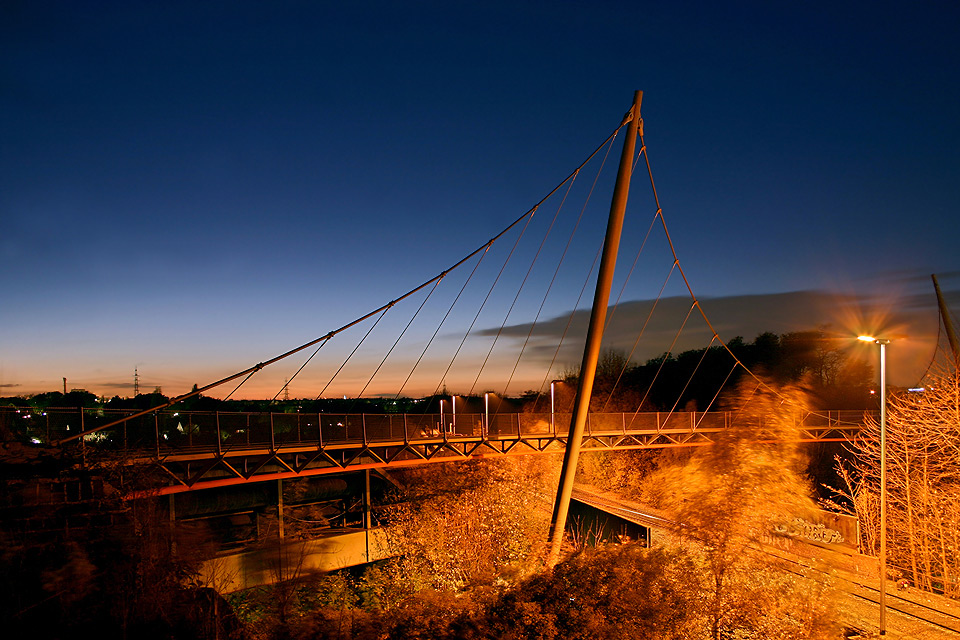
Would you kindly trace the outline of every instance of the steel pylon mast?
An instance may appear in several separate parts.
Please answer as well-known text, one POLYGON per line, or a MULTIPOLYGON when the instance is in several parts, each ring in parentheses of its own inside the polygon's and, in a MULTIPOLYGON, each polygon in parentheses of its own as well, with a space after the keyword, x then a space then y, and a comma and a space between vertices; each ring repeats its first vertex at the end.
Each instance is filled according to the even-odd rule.
POLYGON ((579 452, 588 412, 601 344, 610 292, 615 268, 632 170, 636 141, 639 129, 642 91, 635 91, 632 108, 626 115, 622 124, 628 124, 612 200, 595 294, 571 421, 550 529, 547 565, 553 567, 558 560, 570 502, 579 452))
POLYGON ((951 348, 954 364, 960 364, 960 347, 949 310, 944 299, 935 274, 931 274, 938 302, 940 314, 947 336, 949 344, 951 348))

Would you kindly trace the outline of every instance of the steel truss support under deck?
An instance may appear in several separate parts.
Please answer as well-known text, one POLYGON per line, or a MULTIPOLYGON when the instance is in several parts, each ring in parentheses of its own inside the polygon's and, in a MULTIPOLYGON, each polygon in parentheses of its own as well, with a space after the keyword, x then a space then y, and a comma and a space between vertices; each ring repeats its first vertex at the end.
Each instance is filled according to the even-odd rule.
MULTIPOLYGON (((524 455, 561 454, 566 450, 567 438, 550 433, 492 438, 482 436, 442 437, 414 441, 370 442, 343 442, 318 445, 296 444, 272 449, 268 447, 172 453, 161 457, 135 456, 126 459, 126 463, 158 470, 157 483, 159 487, 149 493, 160 495, 192 490, 271 480, 331 474, 366 469, 395 468, 435 463, 524 455)), ((597 432, 584 434, 581 444, 582 452, 685 447, 712 445, 724 427, 716 427, 624 430, 620 432, 597 432)), ((797 440, 805 442, 848 441, 857 435, 860 424, 837 422, 819 427, 801 427, 797 432, 797 440)), ((760 442, 778 440, 760 429, 756 430, 756 440, 760 442)))

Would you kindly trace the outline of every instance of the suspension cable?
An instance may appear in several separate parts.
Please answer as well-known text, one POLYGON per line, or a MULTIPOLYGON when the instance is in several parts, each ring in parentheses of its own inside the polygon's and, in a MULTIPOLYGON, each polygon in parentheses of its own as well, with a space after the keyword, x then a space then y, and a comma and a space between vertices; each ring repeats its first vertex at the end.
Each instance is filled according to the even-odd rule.
POLYGON ((516 250, 528 227, 533 215, 532 213, 518 236, 500 268, 499 272, 489 288, 474 317, 467 329, 461 341, 450 360, 435 389, 433 395, 437 395, 445 383, 445 380, 483 310, 516 250))
MULTIPOLYGON (((544 246, 550 235, 575 181, 576 177, 570 182, 539 245, 518 288, 515 296, 497 332, 484 360, 470 389, 468 395, 472 395, 491 355, 516 304, 542 251, 544 246)), ((506 392, 523 352, 522 348, 518 359, 501 395, 506 397, 506 392)), ((541 310, 546 298, 546 292, 541 302, 541 310)))
MULTIPOLYGON (((587 273, 580 291, 571 311, 568 315, 566 324, 557 345, 552 358, 545 377, 540 388, 541 393, 545 389, 547 380, 556 363, 557 358, 561 349, 583 296, 590 281, 594 270, 601 256, 603 247, 602 239, 597 250, 590 268, 587 273)), ((536 401, 533 409, 536 410, 536 401)))
POLYGON ((438 324, 431 337, 425 345, 420 355, 416 361, 396 394, 395 399, 399 398, 410 379, 416 370, 435 339, 469 284, 489 251, 489 246, 485 252, 481 255, 468 277, 463 284, 441 320, 438 324))
POLYGON ((609 394, 606 401, 603 406, 603 410, 608 406, 613 396, 629 366, 631 360, 658 305, 663 295, 665 289, 676 266, 676 262, 674 262, 665 279, 650 309, 630 352, 627 357, 609 394))
POLYGON ((704 417, 719 397, 720 394, 728 381, 734 372, 741 364, 735 361, 732 367, 723 381, 719 386, 716 392, 710 402, 701 414, 700 418, 696 423, 694 428, 698 428, 704 417))
POLYGON ((657 371, 653 379, 649 385, 636 411, 635 411, 630 423, 632 425, 649 395, 652 388, 663 369, 667 361, 670 357, 678 339, 682 332, 694 309, 698 304, 694 301, 687 313, 669 348, 664 354, 657 371))
POLYGON ((288 389, 289 385, 300 373, 306 366, 317 354, 322 347, 330 341, 327 340, 320 343, 315 351, 311 354, 290 379, 286 381, 282 387, 271 400, 270 404, 276 401, 277 398, 284 390, 288 389))
POLYGON ((439 285, 442 280, 438 280, 428 294, 421 303, 406 325, 369 378, 360 392, 356 397, 355 402, 360 399, 375 377, 420 313, 439 285))
MULTIPOLYGON (((364 321, 416 293, 465 263, 482 251, 486 251, 494 242, 515 227, 555 193, 573 176, 572 172, 556 186, 533 207, 524 213, 492 238, 444 271, 392 301, 366 314, 327 334, 253 366, 178 396, 166 402, 119 419, 61 439, 53 443, 57 446, 152 413, 165 409, 185 400, 232 381, 258 372, 264 368, 321 342, 327 340, 351 327, 364 321)), ((625 123, 621 123, 574 171, 579 171, 618 133, 625 123)))
POLYGON ((704 350, 693 371, 692 371, 685 384, 670 410, 670 415, 674 412, 679 404, 679 403, 706 357, 709 353, 709 350, 717 339, 715 335, 704 350))
POLYGON ((362 345, 386 314, 392 306, 384 310, 370 327, 358 343, 354 347, 350 353, 321 390, 316 399, 320 399, 323 395, 323 394, 333 382, 360 347, 362 345))
MULTIPOLYGON (((645 150, 643 154, 646 164, 650 183, 656 207, 670 250, 679 272, 690 296, 711 333, 716 336, 720 344, 733 359, 738 364, 760 385, 785 401, 790 400, 769 385, 743 363, 721 338, 700 304, 680 263, 662 211, 654 180, 648 151, 645 150)), ((641 127, 639 134, 642 149, 646 149, 641 127)))
MULTIPOLYGON (((503 391, 504 397, 511 383, 545 305, 548 297, 552 290, 570 247, 582 220, 587 207, 591 199, 600 176, 603 171, 606 161, 613 146, 614 138, 609 144, 581 208, 576 222, 569 236, 536 314, 521 348, 513 369, 503 391)), ((549 377, 553 362, 552 361, 538 394, 543 391, 546 383, 546 378, 549 377)), ((539 400, 538 396, 534 401, 534 411, 539 400)))

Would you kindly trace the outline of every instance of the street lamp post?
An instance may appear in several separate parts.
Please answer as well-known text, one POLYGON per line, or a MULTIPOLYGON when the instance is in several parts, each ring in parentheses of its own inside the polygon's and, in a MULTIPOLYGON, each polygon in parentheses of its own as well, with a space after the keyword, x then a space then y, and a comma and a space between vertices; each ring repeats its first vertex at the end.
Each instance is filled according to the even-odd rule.
POLYGON ((886 496, 886 378, 885 349, 891 340, 862 335, 857 340, 876 343, 880 348, 880 500, 880 546, 879 557, 880 579, 880 595, 879 599, 880 615, 879 632, 882 637, 886 634, 886 516, 887 501, 886 496))
POLYGON ((489 392, 485 392, 484 397, 485 423, 484 421, 482 437, 489 438, 489 425, 490 427, 489 418, 489 392))

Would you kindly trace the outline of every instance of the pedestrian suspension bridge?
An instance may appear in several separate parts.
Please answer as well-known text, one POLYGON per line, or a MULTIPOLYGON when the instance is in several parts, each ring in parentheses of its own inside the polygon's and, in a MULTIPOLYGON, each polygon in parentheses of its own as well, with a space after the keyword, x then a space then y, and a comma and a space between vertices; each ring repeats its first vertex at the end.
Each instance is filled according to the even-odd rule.
POLYGON ((814 412, 784 395, 775 430, 750 405, 780 392, 747 367, 716 329, 679 257, 658 195, 640 113, 642 93, 637 91, 628 113, 587 158, 518 218, 491 211, 488 218, 509 220, 491 237, 420 283, 332 330, 318 329, 319 337, 148 409, 113 415, 105 410, 48 412, 38 426, 48 440, 86 460, 110 457, 154 469, 154 495, 247 483, 496 456, 562 453, 564 462, 555 508, 553 538, 563 527, 579 451, 710 445, 727 429, 749 429, 757 440, 835 441, 853 438, 864 419, 864 412, 814 412), (295 393, 320 398, 441 398, 440 404, 425 402, 421 413, 187 412, 184 402, 203 393, 229 399, 248 395, 253 387, 274 389, 273 400, 295 393), (664 380, 663 367, 675 354, 700 348, 703 354, 682 380, 664 380), (603 348, 627 354, 614 370, 603 371, 608 384, 593 388, 603 348), (652 358, 661 362, 656 375, 639 383, 631 378, 630 361, 652 358), (577 380, 573 402, 554 406, 554 386, 560 380, 577 380), (608 157, 618 136, 624 139, 615 177, 608 157), (503 400, 523 394, 529 402, 511 410, 503 400), (632 178, 649 189, 627 200, 632 178), (596 197, 611 189, 613 198, 596 197))

